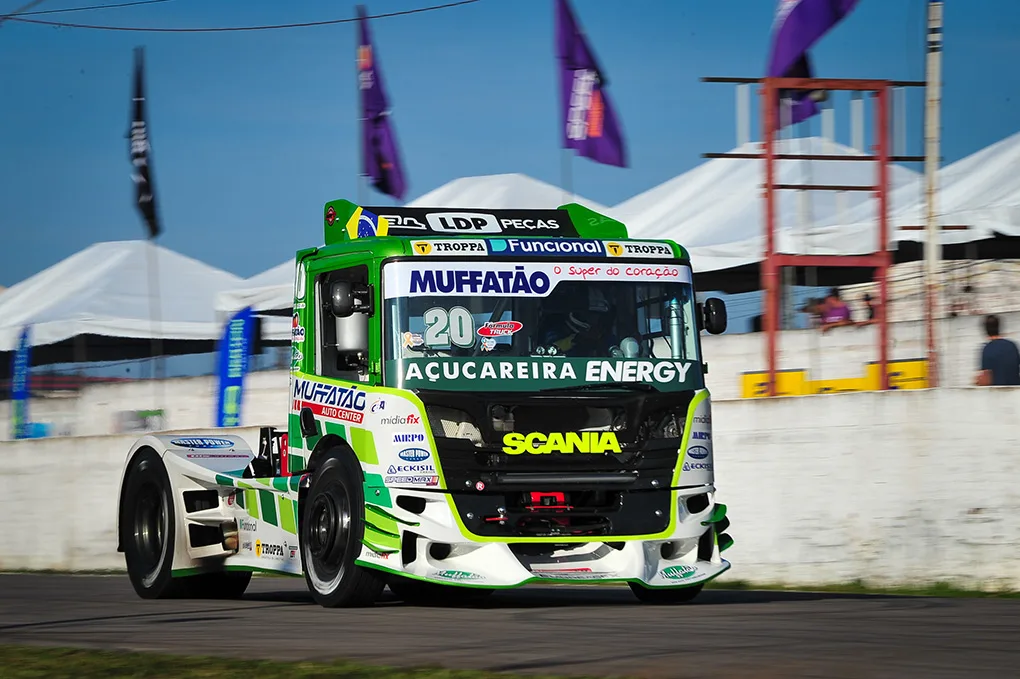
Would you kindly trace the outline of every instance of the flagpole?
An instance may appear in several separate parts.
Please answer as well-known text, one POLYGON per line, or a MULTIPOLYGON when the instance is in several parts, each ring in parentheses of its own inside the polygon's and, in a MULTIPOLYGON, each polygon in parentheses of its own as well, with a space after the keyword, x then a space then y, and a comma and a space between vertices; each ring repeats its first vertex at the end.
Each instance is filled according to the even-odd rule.
POLYGON ((938 386, 939 373, 935 317, 937 309, 938 289, 938 272, 941 256, 941 232, 936 211, 937 177, 940 150, 941 56, 943 33, 943 3, 939 0, 928 0, 928 15, 925 136, 926 147, 925 152, 926 216, 925 266, 925 309, 929 383, 933 388, 938 386))
POLYGON ((363 188, 363 168, 365 148, 364 131, 365 124, 363 100, 364 95, 361 86, 359 63, 360 41, 358 35, 358 29, 355 29, 355 79, 356 95, 355 99, 357 127, 356 134, 358 139, 356 165, 356 188, 357 204, 362 206, 364 201, 363 188))

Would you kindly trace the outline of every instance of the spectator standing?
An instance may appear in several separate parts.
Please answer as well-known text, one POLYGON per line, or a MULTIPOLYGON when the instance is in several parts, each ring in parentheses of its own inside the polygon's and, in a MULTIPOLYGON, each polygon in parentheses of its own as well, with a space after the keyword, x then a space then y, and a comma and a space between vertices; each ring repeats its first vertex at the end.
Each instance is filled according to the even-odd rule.
POLYGON ((1020 350, 1014 342, 1001 336, 1000 320, 998 316, 991 314, 984 318, 985 331, 989 339, 982 349, 979 372, 974 383, 979 386, 989 386, 1020 385, 1020 350))

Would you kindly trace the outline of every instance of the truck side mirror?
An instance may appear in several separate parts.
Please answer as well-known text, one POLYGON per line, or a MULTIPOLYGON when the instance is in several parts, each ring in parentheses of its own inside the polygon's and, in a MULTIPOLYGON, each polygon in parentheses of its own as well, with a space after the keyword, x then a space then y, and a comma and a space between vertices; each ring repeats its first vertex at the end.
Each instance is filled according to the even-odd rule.
POLYGON ((352 283, 348 281, 334 281, 330 287, 330 308, 333 315, 338 318, 346 318, 353 314, 355 302, 352 283))
POLYGON ((364 284, 347 281, 334 281, 330 287, 330 310, 336 318, 346 318, 356 313, 365 313, 372 315, 371 287, 364 284))
POLYGON ((710 298, 705 301, 703 315, 704 315, 703 326, 708 333, 715 334, 722 334, 727 329, 727 314, 725 303, 720 298, 710 298))

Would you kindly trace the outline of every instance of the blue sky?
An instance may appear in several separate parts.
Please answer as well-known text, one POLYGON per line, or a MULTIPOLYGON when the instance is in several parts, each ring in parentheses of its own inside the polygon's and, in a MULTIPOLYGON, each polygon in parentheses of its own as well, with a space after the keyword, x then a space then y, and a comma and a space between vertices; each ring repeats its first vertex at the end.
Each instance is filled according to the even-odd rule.
MULTIPOLYGON (((146 45, 155 181, 166 231, 160 243, 245 277, 284 261, 298 248, 321 242, 321 205, 331 198, 356 196, 357 154, 353 24, 266 32, 197 34, 128 33, 56 28, 9 22, 0 27, 0 216, 0 285, 11 285, 94 242, 144 237, 144 228, 133 207, 126 139, 132 46, 146 45)), ((474 5, 372 22, 373 37, 391 98, 413 198, 461 175, 519 172, 559 184, 560 170, 552 0, 482 0, 474 5)), ((630 169, 617 169, 578 159, 573 163, 575 191, 605 204, 613 205, 697 165, 701 152, 729 150, 735 143, 732 87, 698 83, 704 75, 762 75, 774 7, 772 0, 574 0, 574 7, 610 80, 609 92, 618 110, 629 147, 630 169)), ((944 107, 944 157, 951 162, 1017 131, 1020 119, 1020 3, 1003 0, 947 2, 944 107)), ((923 79, 925 0, 861 0, 859 8, 812 52, 819 76, 923 79)), ((176 0, 159 5, 38 17, 88 23, 152 26, 225 26, 327 19, 354 15, 354 4, 306 0, 272 1, 176 0)), ((370 14, 430 5, 431 0, 372 0, 370 14)), ((910 152, 921 152, 920 99, 912 98, 910 152)), ((47 1, 38 10, 90 5, 88 0, 47 1)), ((0 12, 14 10, 21 0, 0 0, 0 12)), ((837 137, 848 140, 848 122, 843 115, 837 137)), ((386 203, 377 193, 365 202, 386 203)))

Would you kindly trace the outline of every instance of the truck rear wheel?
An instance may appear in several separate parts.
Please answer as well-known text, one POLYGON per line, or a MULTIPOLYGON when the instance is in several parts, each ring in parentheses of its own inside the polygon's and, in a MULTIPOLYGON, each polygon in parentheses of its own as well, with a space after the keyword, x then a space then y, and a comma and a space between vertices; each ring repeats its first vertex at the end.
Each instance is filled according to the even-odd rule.
POLYGON ((364 501, 361 469, 352 456, 339 449, 328 452, 325 460, 315 473, 308 493, 304 500, 300 531, 302 552, 306 581, 315 601, 325 607, 351 607, 372 605, 386 585, 380 573, 355 564, 364 532, 364 501))
POLYGON ((160 458, 152 449, 143 449, 135 455, 126 475, 120 509, 119 529, 129 578, 137 594, 146 599, 166 598, 183 594, 183 586, 172 578, 171 571, 175 546, 175 530, 176 522, 168 475, 160 458))
POLYGON ((145 449, 136 454, 126 475, 120 511, 119 531, 129 577, 137 595, 147 599, 176 598, 235 599, 242 596, 252 577, 252 572, 210 572, 179 578, 172 577, 172 567, 176 541, 176 516, 169 478, 160 456, 150 449, 145 449))
POLYGON ((666 605, 685 603, 692 601, 703 590, 703 584, 688 587, 659 589, 648 588, 636 583, 629 583, 630 588, 636 597, 643 603, 666 605))

